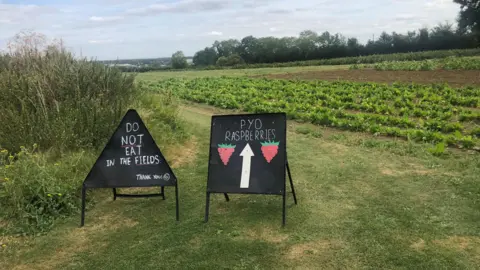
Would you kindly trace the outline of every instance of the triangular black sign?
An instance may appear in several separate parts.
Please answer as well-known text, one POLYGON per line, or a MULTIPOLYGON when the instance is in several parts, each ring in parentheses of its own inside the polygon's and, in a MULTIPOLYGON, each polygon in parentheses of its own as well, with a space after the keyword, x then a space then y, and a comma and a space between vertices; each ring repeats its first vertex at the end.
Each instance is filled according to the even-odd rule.
POLYGON ((151 135, 138 114, 135 110, 129 109, 121 122, 95 163, 84 181, 84 188, 111 188, 134 187, 169 186, 175 186, 177 180, 174 174, 151 135))

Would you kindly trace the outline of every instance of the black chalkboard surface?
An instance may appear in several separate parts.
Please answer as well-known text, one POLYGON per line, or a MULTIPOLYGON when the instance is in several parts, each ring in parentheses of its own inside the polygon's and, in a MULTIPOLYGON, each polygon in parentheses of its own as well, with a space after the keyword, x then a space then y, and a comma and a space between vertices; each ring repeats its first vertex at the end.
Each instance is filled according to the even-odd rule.
POLYGON ((239 193, 272 194, 283 194, 285 182, 286 136, 286 115, 281 113, 274 113, 270 114, 240 115, 212 116, 209 169, 207 191, 212 192, 239 193))
POLYGON ((176 182, 176 178, 155 142, 137 112, 133 109, 128 111, 122 120, 119 126, 105 147, 91 170, 84 183, 87 188, 107 188, 163 186, 173 186, 176 182))
MULTIPOLYGON (((178 219, 178 202, 177 179, 145 125, 141 118, 134 109, 128 110, 85 179, 83 185, 83 191, 89 188, 113 188, 114 198, 119 197, 142 197, 161 196, 165 199, 164 192, 164 186, 175 186, 176 191, 177 211, 177 221, 178 219), (161 193, 141 195, 125 194, 118 194, 115 188, 140 187, 152 187, 155 186, 161 186, 161 193)), ((84 221, 84 207, 82 207, 82 226, 84 221)), ((82 197, 82 205, 84 205, 84 191, 82 197)))
POLYGON ((286 155, 286 113, 265 113, 258 114, 212 115, 211 126, 210 147, 207 186, 207 203, 205 220, 208 221, 209 193, 224 193, 228 201, 228 193, 285 195, 286 176, 285 172, 287 168, 293 193, 293 184, 291 178, 286 155))

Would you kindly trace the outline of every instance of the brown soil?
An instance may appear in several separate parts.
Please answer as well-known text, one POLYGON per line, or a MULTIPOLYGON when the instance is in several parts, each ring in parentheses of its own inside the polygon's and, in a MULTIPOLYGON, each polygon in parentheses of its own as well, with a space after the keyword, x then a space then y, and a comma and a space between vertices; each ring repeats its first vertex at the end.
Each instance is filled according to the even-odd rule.
POLYGON ((413 82, 421 84, 442 83, 446 82, 450 85, 456 87, 461 87, 471 85, 475 85, 480 86, 480 70, 454 70, 416 71, 380 71, 369 69, 363 70, 344 70, 322 71, 313 71, 283 74, 274 74, 255 76, 256 77, 263 77, 275 79, 289 79, 312 80, 322 80, 333 81, 340 80, 360 82, 377 82, 381 83, 404 82, 413 82))

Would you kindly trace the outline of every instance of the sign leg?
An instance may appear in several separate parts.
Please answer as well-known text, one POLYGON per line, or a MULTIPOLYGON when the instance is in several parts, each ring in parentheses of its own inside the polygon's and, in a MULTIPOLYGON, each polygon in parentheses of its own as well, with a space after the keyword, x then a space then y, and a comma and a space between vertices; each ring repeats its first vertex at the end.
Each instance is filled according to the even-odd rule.
POLYGON ((229 201, 229 197, 227 193, 224 193, 224 196, 227 202, 229 201))
POLYGON ((294 203, 297 204, 297 200, 295 191, 292 178, 291 175, 291 174, 288 161, 287 159, 286 166, 286 167, 289 179, 290 185, 291 187, 294 200, 294 203))
MULTIPOLYGON (((176 182, 175 187, 175 192, 176 208, 176 220, 179 221, 179 208, 178 191, 178 185, 176 182)), ((163 192, 164 187, 162 185, 162 193, 164 193, 164 190, 163 192)))
MULTIPOLYGON (((164 186, 161 186, 161 192, 163 200, 165 200, 164 186)), ((175 186, 176 188, 177 190, 177 186, 175 186)))
POLYGON ((208 222, 209 210, 210 196, 210 192, 207 192, 206 195, 206 203, 205 216, 205 220, 203 221, 208 222))
POLYGON ((282 220, 282 227, 284 227, 286 222, 286 191, 285 188, 282 196, 283 198, 282 220))
POLYGON ((117 197, 117 195, 116 188, 113 188, 113 200, 115 201, 117 197))
POLYGON ((82 198, 81 215, 81 223, 80 227, 82 227, 84 226, 85 214, 86 195, 86 188, 83 184, 82 189, 82 198))

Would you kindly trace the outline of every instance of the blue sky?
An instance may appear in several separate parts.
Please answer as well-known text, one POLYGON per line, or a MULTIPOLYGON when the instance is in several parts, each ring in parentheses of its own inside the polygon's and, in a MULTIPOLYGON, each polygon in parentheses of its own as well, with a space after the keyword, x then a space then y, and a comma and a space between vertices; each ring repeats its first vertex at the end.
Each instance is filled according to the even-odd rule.
POLYGON ((8 41, 16 34, 23 30, 30 30, 44 34, 49 38, 62 38, 67 47, 76 54, 96 58, 100 60, 122 58, 148 58, 169 56, 177 50, 182 50, 188 56, 218 40, 233 38, 240 39, 245 36, 297 36, 301 31, 309 29, 319 32, 341 33, 348 37, 357 37, 362 43, 384 31, 404 32, 447 22, 454 23, 460 7, 451 0, 263 0, 166 0, 162 1, 146 0, 0 0, 0 50, 5 49, 8 41))

